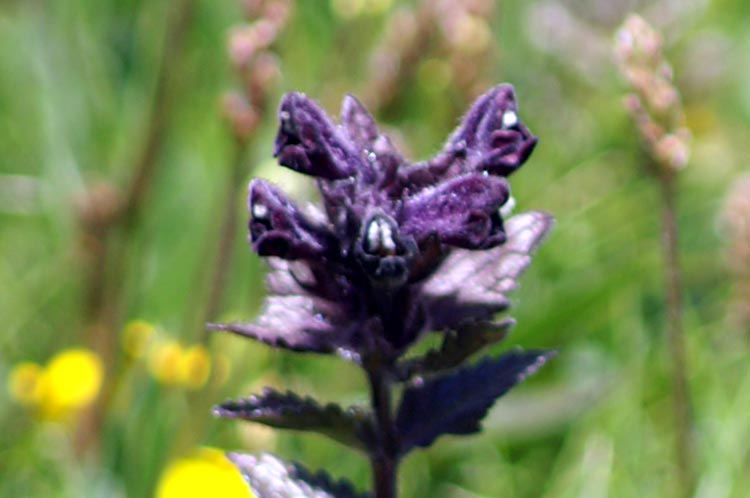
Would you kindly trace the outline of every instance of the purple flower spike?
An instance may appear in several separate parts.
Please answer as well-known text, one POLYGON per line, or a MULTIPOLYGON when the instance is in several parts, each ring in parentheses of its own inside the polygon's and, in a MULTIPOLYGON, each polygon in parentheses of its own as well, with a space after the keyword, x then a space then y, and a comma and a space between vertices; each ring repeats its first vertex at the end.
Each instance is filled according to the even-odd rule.
POLYGON ((317 432, 365 453, 372 464, 374 494, 357 495, 349 484, 270 456, 229 454, 258 498, 288 498, 312 495, 323 498, 397 497, 397 468, 403 457, 416 448, 428 447, 445 434, 474 434, 497 399, 553 358, 554 351, 514 351, 465 365, 482 350, 503 340, 516 322, 510 317, 496 318, 512 304, 508 296, 555 221, 546 212, 525 212, 506 219, 513 203, 507 176, 525 163, 537 141, 520 120, 512 87, 502 84, 478 98, 436 158, 414 164, 404 159, 362 104, 350 94, 343 99, 340 124, 334 124, 319 106, 300 93, 288 93, 282 100, 274 154, 282 165, 315 178, 322 205, 300 209, 278 188, 262 180, 253 180, 249 186, 250 240, 253 248, 271 267, 266 279, 267 297, 259 317, 252 323, 211 324, 210 329, 229 332, 275 347, 295 351, 337 355, 362 367, 369 382, 371 407, 343 406, 268 389, 256 396, 219 405, 214 414, 282 428, 317 432), (413 345, 431 331, 440 335, 438 347, 406 356, 413 345), (391 394, 400 383, 400 402, 391 394))
POLYGON ((280 164, 316 178, 324 205, 319 216, 307 216, 277 188, 259 179, 250 184, 250 238, 254 249, 260 256, 272 256, 268 304, 255 324, 236 324, 217 327, 291 349, 324 352, 339 351, 358 361, 394 361, 414 342, 431 330, 463 330, 469 322, 490 323, 493 314, 509 306, 505 295, 523 269, 535 243, 519 247, 517 239, 530 230, 532 240, 539 240, 552 224, 543 214, 530 214, 515 223, 504 221, 501 209, 510 198, 510 186, 504 177, 522 165, 537 141, 520 121, 512 87, 502 84, 477 99, 438 157, 411 165, 397 151, 388 137, 380 132, 372 116, 356 98, 347 95, 343 100, 340 125, 335 125, 322 109, 301 93, 290 93, 283 98, 279 113, 280 124, 274 152, 280 164), (494 260, 509 265, 509 269, 492 267, 494 260))

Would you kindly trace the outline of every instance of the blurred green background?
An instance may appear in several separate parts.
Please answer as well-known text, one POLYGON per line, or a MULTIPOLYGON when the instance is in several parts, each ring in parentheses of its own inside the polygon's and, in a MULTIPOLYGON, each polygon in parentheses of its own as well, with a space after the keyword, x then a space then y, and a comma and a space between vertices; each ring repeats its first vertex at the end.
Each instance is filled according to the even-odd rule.
POLYGON ((201 446, 269 451, 369 486, 368 461, 317 435, 271 432, 211 417, 210 406, 229 397, 246 396, 266 383, 346 403, 367 401, 366 386, 357 370, 336 358, 298 356, 215 335, 206 342, 201 324, 206 320, 253 319, 263 298, 263 265, 245 244, 245 185, 258 174, 282 183, 296 198, 312 196, 311 184, 272 165, 275 108, 281 95, 291 90, 305 91, 335 116, 346 91, 360 96, 413 159, 436 152, 474 96, 501 81, 515 84, 522 119, 541 140, 534 155, 511 180, 519 210, 543 209, 555 214, 558 223, 515 294, 512 313, 519 323, 508 342, 497 347, 559 348, 561 355, 544 371, 496 404, 483 433, 466 438, 444 437, 432 449, 410 456, 400 476, 403 497, 677 497, 670 364, 665 338, 659 188, 648 174, 634 126, 621 105, 626 88, 611 55, 615 30, 631 9, 642 14, 662 32, 693 136, 691 160, 679 179, 680 256, 684 268, 684 310, 697 498, 744 498, 750 489, 750 15, 745 0, 486 2, 480 1, 297 0, 285 17, 247 0, 7 1, 0 3, 0 497, 151 497, 167 465, 201 446), (262 53, 275 55, 246 146, 239 146, 225 115, 224 94, 242 89, 249 76, 228 56, 229 39, 257 20, 252 17, 280 15, 262 53), (93 404, 59 414, 22 395, 57 352, 76 347, 94 351, 106 370, 99 398, 93 404), (207 317, 227 201, 237 218, 231 229, 233 250, 215 314, 207 317), (135 203, 119 218, 109 216, 121 200, 127 199, 138 167, 146 163, 146 188, 136 190, 135 203), (186 348, 205 342, 193 364, 186 348), (32 365, 25 385, 18 365, 32 365))

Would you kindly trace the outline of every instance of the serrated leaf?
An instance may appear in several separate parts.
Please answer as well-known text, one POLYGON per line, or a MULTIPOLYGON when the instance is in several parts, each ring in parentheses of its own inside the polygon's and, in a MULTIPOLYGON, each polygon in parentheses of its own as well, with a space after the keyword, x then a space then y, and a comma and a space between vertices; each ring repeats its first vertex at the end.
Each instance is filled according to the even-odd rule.
POLYGON ((437 437, 444 434, 470 434, 481 430, 480 423, 496 399, 544 365, 556 353, 547 351, 530 351, 526 352, 514 351, 495 358, 489 358, 475 365, 447 374, 427 380, 420 384, 405 389, 398 411, 396 424, 401 443, 401 453, 404 454, 415 447, 426 447, 432 444, 437 437))
POLYGON ((371 439, 371 417, 365 409, 358 407, 343 408, 337 404, 329 403, 323 406, 310 397, 301 397, 293 392, 282 393, 270 388, 265 388, 261 394, 235 401, 228 401, 214 408, 214 415, 226 418, 239 419, 264 424, 276 428, 317 432, 349 446, 366 450, 371 439))
POLYGON ((510 317, 496 323, 473 323, 462 326, 456 331, 450 331, 446 332, 440 348, 431 350, 423 356, 404 361, 397 367, 398 375, 401 380, 406 380, 417 375, 424 375, 457 367, 474 354, 489 345, 502 341, 507 335, 516 322, 510 317))
POLYGON ((531 256, 554 224, 553 216, 542 212, 525 212, 509 218, 505 224, 507 240, 504 244, 485 251, 454 249, 443 262, 440 268, 423 284, 422 293, 428 319, 428 328, 432 330, 455 329, 466 323, 489 321, 494 314, 508 308, 510 304, 507 294, 517 287, 518 279, 531 262, 531 256))
POLYGON ((357 493, 349 482, 343 480, 335 481, 326 473, 322 471, 313 474, 299 464, 286 462, 272 454, 262 454, 257 456, 237 453, 227 453, 228 457, 238 468, 257 498, 372 498, 369 494, 357 493))
POLYGON ((212 330, 232 332, 277 347, 300 352, 333 353, 340 345, 340 340, 347 336, 326 317, 332 312, 325 302, 304 296, 291 295, 293 296, 271 296, 266 299, 263 310, 257 320, 251 323, 210 324, 206 326, 212 330))

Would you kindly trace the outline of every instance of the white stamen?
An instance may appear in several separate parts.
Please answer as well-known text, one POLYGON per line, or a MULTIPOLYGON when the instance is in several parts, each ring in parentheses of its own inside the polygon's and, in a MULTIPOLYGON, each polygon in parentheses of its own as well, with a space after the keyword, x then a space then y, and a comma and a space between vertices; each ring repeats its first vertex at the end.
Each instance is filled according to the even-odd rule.
POLYGON ((367 237, 368 245, 371 251, 377 250, 380 246, 380 229, 379 225, 378 220, 373 220, 370 224, 367 231, 367 237))
POLYGON ((367 154, 367 158, 369 162, 375 162, 377 158, 377 156, 375 152, 370 152, 367 154))
POLYGON ((252 207, 252 213, 253 217, 259 219, 265 219, 268 215, 268 207, 264 205, 259 203, 255 203, 252 207))
POLYGON ((513 196, 509 196, 508 200, 500 207, 500 214, 502 218, 506 218, 511 215, 516 205, 516 202, 513 196))
POLYGON ((395 243, 393 239, 391 228, 384 220, 381 220, 381 242, 387 252, 395 252, 396 248, 395 243))
POLYGON ((369 250, 373 252, 385 251, 393 254, 396 250, 396 246, 391 228, 385 220, 376 218, 369 224, 367 231, 367 239, 369 250))
POLYGON ((518 117, 516 113, 512 110, 508 110, 503 114, 502 119, 502 128, 510 128, 514 126, 518 123, 518 117))

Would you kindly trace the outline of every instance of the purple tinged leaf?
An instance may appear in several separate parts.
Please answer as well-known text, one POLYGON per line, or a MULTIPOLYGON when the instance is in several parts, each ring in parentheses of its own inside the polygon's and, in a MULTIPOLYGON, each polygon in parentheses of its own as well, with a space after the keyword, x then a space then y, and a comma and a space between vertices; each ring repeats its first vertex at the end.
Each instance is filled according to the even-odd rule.
POLYGON ((405 389, 398 411, 396 424, 401 443, 400 454, 405 454, 415 447, 429 447, 439 435, 448 434, 462 435, 474 433, 481 430, 480 422, 497 399, 518 383, 534 373, 550 359, 554 356, 555 352, 530 351, 506 353, 498 358, 489 358, 476 365, 424 381, 418 384, 405 389))
POLYGON ((279 160, 280 164, 302 173, 330 180, 342 179, 354 175, 364 166, 360 153, 341 131, 333 125, 325 112, 316 104, 304 95, 299 93, 289 93, 284 96, 279 111, 280 126, 276 139, 274 154, 279 160))
POLYGON ((236 401, 228 401, 214 408, 214 414, 220 417, 245 420, 283 429, 311 431, 317 432, 351 447, 367 450, 372 439, 370 414, 360 407, 350 407, 345 410, 339 405, 331 403, 322 406, 310 397, 301 397, 293 392, 282 393, 266 387, 261 394, 236 401))
POLYGON ((344 480, 334 481, 327 473, 320 471, 314 474, 309 471, 299 464, 286 462, 271 454, 252 455, 237 453, 228 453, 227 456, 240 471, 254 494, 257 498, 372 498, 369 494, 357 493, 349 482, 344 480))
POLYGON ((399 380, 405 381, 415 376, 429 374, 457 367, 474 354, 486 347, 504 340, 515 325, 515 319, 507 318, 497 323, 472 323, 461 326, 457 331, 447 331, 439 349, 434 349, 428 352, 423 356, 403 361, 397 368, 399 380))
POLYGON ((472 173, 447 180, 437 187, 428 189, 408 199, 404 205, 401 224, 404 232, 413 235, 419 243, 432 234, 436 234, 441 242, 445 244, 468 249, 487 248, 504 242, 505 238, 501 221, 496 211, 506 202, 509 196, 509 186, 504 178, 472 173))
POLYGON ((422 285, 423 300, 430 322, 428 329, 433 330, 455 329, 466 323, 489 321, 494 314, 508 308, 510 304, 507 294, 516 288, 518 279, 531 262, 531 257, 555 222, 550 214, 539 212, 527 212, 515 216, 504 222, 507 240, 504 244, 485 251, 453 250, 443 262, 438 270, 422 285))
POLYGON ((232 332, 277 347, 303 352, 331 353, 346 343, 348 336, 345 330, 333 324, 331 319, 338 311, 332 304, 304 296, 270 296, 265 301, 263 310, 257 320, 252 323, 208 324, 208 329, 232 332))

